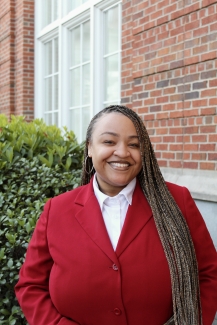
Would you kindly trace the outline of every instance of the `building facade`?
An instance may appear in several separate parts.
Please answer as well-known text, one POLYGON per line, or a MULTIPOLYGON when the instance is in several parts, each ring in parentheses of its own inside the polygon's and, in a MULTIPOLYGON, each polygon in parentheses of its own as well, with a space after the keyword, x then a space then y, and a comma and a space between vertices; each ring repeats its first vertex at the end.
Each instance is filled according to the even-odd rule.
POLYGON ((141 115, 147 128, 162 171, 166 180, 188 187, 204 217, 217 248, 217 108, 217 1, 211 0, 196 1, 192 0, 184 1, 166 0, 162 1, 134 0, 123 0, 122 5, 122 62, 121 101, 141 115))
POLYGON ((203 215, 217 247, 217 21, 217 0, 164 0, 160 1, 138 0, 39 0, 35 1, 17 0, 1 0, 0 5, 0 112, 9 115, 25 115, 27 119, 42 118, 49 124, 56 124, 61 127, 65 126, 74 130, 79 141, 83 141, 86 127, 91 117, 102 108, 113 103, 121 103, 133 109, 141 116, 148 130, 160 166, 165 179, 188 187, 203 215))

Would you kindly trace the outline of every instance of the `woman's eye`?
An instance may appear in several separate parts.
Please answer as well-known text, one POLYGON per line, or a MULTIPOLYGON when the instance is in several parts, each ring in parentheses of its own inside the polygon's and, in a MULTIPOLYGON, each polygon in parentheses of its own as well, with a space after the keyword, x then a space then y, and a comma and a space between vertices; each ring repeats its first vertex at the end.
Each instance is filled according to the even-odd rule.
POLYGON ((129 146, 135 148, 139 148, 139 144, 137 143, 132 143, 130 144, 129 145, 129 146))
POLYGON ((105 140, 104 143, 107 144, 114 144, 114 142, 110 140, 105 140))

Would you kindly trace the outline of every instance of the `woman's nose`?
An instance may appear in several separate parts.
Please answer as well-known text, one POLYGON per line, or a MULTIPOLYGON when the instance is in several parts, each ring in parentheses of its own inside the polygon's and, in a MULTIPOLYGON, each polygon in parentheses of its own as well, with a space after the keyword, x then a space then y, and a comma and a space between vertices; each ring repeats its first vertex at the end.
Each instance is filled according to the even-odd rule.
POLYGON ((114 155, 121 157, 121 158, 126 157, 130 155, 128 148, 128 146, 124 144, 121 144, 119 145, 115 148, 114 155))

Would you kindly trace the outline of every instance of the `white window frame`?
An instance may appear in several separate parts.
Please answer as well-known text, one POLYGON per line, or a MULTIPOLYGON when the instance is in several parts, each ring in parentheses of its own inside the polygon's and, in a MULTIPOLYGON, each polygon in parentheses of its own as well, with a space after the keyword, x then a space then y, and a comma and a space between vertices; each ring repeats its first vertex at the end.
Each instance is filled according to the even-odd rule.
MULTIPOLYGON (((59 68, 58 71, 54 71, 55 57, 54 39, 58 39, 58 44, 59 42, 58 36, 54 36, 53 38, 43 43, 44 45, 50 42, 53 42, 51 43, 52 49, 52 71, 50 75, 44 75, 43 80, 43 96, 45 99, 45 92, 46 86, 45 88, 46 79, 47 79, 51 78, 52 84, 52 108, 48 111, 44 111, 44 115, 51 115, 52 122, 54 125, 54 113, 58 113, 59 115, 59 109, 54 109, 55 105, 55 95, 54 84, 55 76, 58 76, 58 81, 59 79, 59 68)), ((43 47, 43 52, 45 57, 45 47, 43 47)), ((59 43, 58 45, 58 55, 59 53, 59 43)), ((59 96, 58 97, 59 99, 59 96)))
MULTIPOLYGON (((42 80, 44 80, 43 51, 44 43, 58 36, 59 46, 59 102, 58 125, 59 127, 68 126, 69 117, 70 97, 68 93, 70 85, 69 78, 69 51, 63 51, 64 45, 69 43, 69 33, 72 28, 90 18, 90 46, 91 50, 90 57, 90 78, 91 82, 90 97, 90 118, 103 109, 103 93, 104 89, 102 89, 103 81, 103 66, 98 63, 103 61, 103 45, 102 47, 103 37, 102 33, 103 29, 103 11, 107 10, 115 5, 121 5, 122 0, 90 0, 63 16, 63 13, 67 11, 64 7, 65 0, 59 0, 59 18, 41 30, 42 22, 41 13, 43 9, 43 0, 37 0, 35 3, 35 15, 37 18, 35 21, 35 109, 34 114, 35 118, 43 118, 44 112, 44 89, 42 80)), ((120 48, 119 59, 119 87, 121 87, 121 50, 120 48)), ((119 104, 121 100, 121 89, 119 89, 119 98, 116 103, 119 104)), ((119 17, 120 29, 121 31, 121 17, 119 17)), ((119 41, 121 47, 121 38, 119 41)))

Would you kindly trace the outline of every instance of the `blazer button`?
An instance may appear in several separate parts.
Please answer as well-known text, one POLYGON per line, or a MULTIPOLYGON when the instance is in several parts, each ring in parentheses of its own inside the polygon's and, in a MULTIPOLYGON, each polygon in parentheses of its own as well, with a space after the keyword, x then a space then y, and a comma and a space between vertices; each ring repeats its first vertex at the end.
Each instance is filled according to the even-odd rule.
POLYGON ((118 271, 118 268, 116 264, 113 264, 112 267, 114 271, 118 271))
POLYGON ((114 311, 113 311, 116 316, 120 316, 122 312, 121 311, 119 308, 115 308, 114 311))

